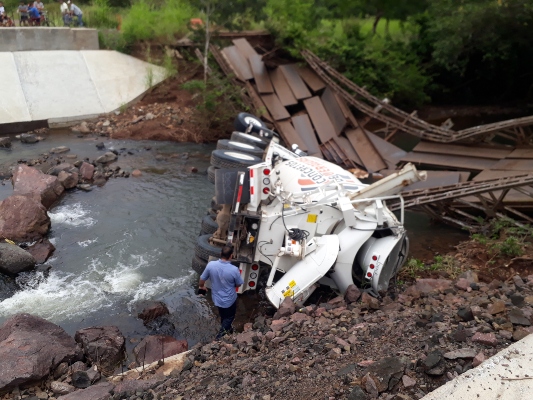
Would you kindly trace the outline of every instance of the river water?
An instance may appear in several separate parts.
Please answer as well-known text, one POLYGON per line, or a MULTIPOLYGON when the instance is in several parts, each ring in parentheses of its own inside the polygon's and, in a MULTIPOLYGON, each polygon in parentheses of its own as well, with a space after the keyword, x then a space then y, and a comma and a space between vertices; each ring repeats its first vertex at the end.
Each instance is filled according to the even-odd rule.
MULTIPOLYGON (((97 325, 117 325, 129 340, 129 349, 138 339, 151 332, 136 317, 135 304, 142 299, 163 300, 171 310, 176 338, 186 338, 190 345, 213 337, 217 328, 215 313, 209 301, 193 294, 199 278, 191 268, 195 241, 200 229, 200 221, 209 206, 214 190, 205 175, 213 145, 161 142, 102 140, 107 148, 128 149, 117 161, 121 166, 141 169, 143 177, 110 179, 105 186, 86 192, 76 190, 66 193, 60 202, 49 211, 52 227, 49 237, 57 250, 47 263, 53 267, 46 278, 42 273, 24 274, 15 281, 0 276, 0 325, 8 316, 21 312, 33 313, 58 324, 71 334, 80 328, 97 325), (190 173, 191 166, 198 167, 199 173, 190 173)), ((425 215, 407 213, 406 218, 411 239, 412 257, 429 258, 437 252, 446 252, 466 236, 461 232, 441 225, 433 227, 425 215)), ((71 154, 93 159, 103 152, 94 147, 99 140, 79 138, 68 131, 57 131, 49 134, 46 140, 32 145, 15 142, 12 150, 0 150, 0 166, 11 165, 19 159, 32 159, 58 145, 69 146, 71 154)), ((238 319, 246 323, 257 307, 258 299, 254 293, 247 293, 239 304, 238 319)), ((0 201, 12 193, 11 184, 0 186, 0 201)))

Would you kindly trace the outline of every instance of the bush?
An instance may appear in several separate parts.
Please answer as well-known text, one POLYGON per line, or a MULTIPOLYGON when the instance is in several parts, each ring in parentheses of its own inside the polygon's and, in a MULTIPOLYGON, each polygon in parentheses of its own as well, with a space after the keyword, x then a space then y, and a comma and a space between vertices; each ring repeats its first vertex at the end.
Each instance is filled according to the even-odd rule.
POLYGON ((99 28, 105 28, 116 29, 119 24, 116 11, 109 5, 108 0, 94 0, 92 6, 87 8, 83 10, 84 14, 84 20, 86 25, 90 27, 99 28))
POLYGON ((168 0, 163 3, 157 4, 149 0, 140 0, 134 4, 124 18, 122 24, 122 31, 126 42, 130 43, 141 40, 161 39, 171 41, 175 39, 179 35, 184 35, 187 31, 187 25, 189 21, 194 15, 195 11, 191 5, 185 0, 168 0))

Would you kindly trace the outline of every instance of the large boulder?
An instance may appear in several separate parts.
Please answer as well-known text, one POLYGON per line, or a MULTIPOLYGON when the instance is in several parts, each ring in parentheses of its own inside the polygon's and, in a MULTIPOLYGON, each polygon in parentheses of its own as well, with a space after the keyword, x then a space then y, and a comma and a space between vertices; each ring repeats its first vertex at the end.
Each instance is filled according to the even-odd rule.
POLYGON ((138 315, 138 319, 139 317, 143 321, 145 325, 150 322, 164 315, 168 315, 169 311, 167 307, 163 302, 159 301, 145 300, 147 301, 143 301, 137 305, 138 315))
POLYGON ((105 154, 97 158, 95 161, 98 164, 105 164, 110 163, 116 160, 117 159, 117 155, 115 153, 111 152, 106 152, 105 154))
POLYGON ((28 247, 27 251, 33 256, 37 264, 41 264, 45 262, 52 255, 55 250, 55 246, 47 239, 41 239, 29 247, 28 247))
POLYGON ((94 365, 98 365, 101 371, 107 375, 111 375, 120 363, 125 358, 125 340, 119 329, 115 326, 106 326, 102 327, 93 327, 82 329, 76 332, 75 337, 75 341, 81 344, 86 358, 94 365))
POLYGON ((133 351, 138 366, 144 365, 184 352, 188 350, 188 344, 186 340, 177 340, 171 336, 161 335, 152 335, 146 337, 135 347, 133 351))
POLYGON ((7 148, 11 147, 11 138, 9 137, 0 137, 0 147, 7 148))
POLYGON ((74 172, 61 171, 58 175, 58 179, 62 186, 66 189, 71 189, 75 187, 78 183, 79 178, 78 173, 74 172))
POLYGON ((70 362, 78 357, 76 342, 60 327, 39 317, 24 313, 16 315, 7 320, 0 328, 0 358, 1 362, 0 375, 0 392, 7 391, 17 386, 37 382, 46 377, 62 362, 70 362))
POLYGON ((56 202, 64 191, 64 188, 59 181, 57 177, 45 174, 35 168, 24 165, 18 165, 13 174, 13 179, 14 194, 28 195, 39 201, 48 209, 56 202))
POLYGON ((38 142, 39 140, 35 134, 24 133, 20 135, 20 140, 22 143, 31 144, 38 142))
POLYGON ((31 254, 18 246, 7 243, 0 243, 0 272, 7 275, 14 276, 22 272, 31 270, 35 267, 36 261, 31 254))
POLYGON ((39 239, 47 233, 50 227, 50 219, 45 208, 40 202, 29 196, 21 195, 13 195, 0 202, 0 238, 5 238, 17 241, 25 241, 39 239))
POLYGON ((85 162, 84 161, 80 167, 80 174, 83 180, 85 181, 89 181, 93 179, 95 168, 95 166, 89 163, 85 162))
POLYGON ((107 382, 101 382, 97 384, 92 386, 91 386, 86 389, 76 391, 71 393, 64 396, 61 396, 57 399, 66 400, 107 400, 112 398, 111 392, 112 392, 114 388, 114 384, 107 382))

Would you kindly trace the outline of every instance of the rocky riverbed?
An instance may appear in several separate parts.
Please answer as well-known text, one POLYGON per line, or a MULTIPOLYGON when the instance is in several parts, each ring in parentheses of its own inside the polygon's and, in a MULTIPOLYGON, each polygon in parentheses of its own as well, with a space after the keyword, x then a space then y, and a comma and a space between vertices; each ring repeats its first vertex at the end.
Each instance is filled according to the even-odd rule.
MULTIPOLYGON (((7 392, 3 398, 74 399, 217 399, 223 398, 272 399, 288 397, 298 399, 419 399, 435 388, 478 365, 501 349, 533 332, 533 275, 522 277, 516 276, 508 281, 480 282, 474 272, 468 271, 455 281, 444 279, 420 279, 401 292, 390 293, 381 299, 374 298, 352 286, 345 297, 335 297, 326 302, 297 309, 289 298, 273 316, 260 315, 242 331, 217 342, 198 343, 176 363, 172 355, 186 349, 160 336, 155 336, 138 345, 137 362, 129 368, 142 367, 114 376, 106 376, 120 360, 125 339, 112 326, 81 329, 72 339, 48 322, 25 315, 15 316, 0 327, 0 357, 10 368, 0 370, 0 386, 7 392), (26 362, 20 362, 20 345, 25 340, 26 362), (37 385, 23 386, 40 379, 37 385), (54 346, 41 346, 44 340, 54 346), (8 390, 9 385, 22 386, 8 390), (38 323, 41 334, 35 332, 38 323)), ((166 315, 163 304, 150 304, 142 316, 153 323, 166 315)))

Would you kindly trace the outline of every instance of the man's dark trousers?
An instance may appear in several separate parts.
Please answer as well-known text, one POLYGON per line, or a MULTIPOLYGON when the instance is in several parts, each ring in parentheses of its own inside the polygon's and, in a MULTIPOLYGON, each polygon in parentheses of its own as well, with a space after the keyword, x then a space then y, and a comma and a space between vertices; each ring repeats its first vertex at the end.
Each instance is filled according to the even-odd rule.
POLYGON ((235 318, 237 303, 237 299, 231 306, 226 308, 218 307, 219 313, 221 320, 221 327, 215 339, 221 339, 225 334, 229 333, 233 333, 232 324, 235 318))

